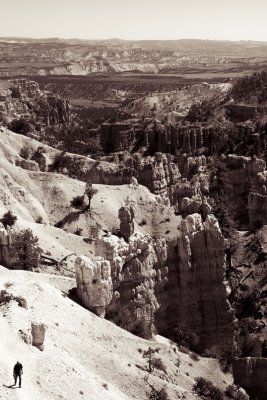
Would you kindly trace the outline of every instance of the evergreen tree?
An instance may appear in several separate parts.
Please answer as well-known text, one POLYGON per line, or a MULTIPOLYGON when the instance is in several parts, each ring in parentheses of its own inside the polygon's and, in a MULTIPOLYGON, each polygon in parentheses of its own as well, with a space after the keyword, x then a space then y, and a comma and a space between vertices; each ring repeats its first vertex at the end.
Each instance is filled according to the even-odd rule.
POLYGON ((42 251, 38 244, 38 238, 34 235, 30 229, 26 229, 19 232, 13 232, 11 239, 10 251, 10 255, 12 259, 12 266, 14 269, 33 270, 39 266, 41 257, 42 251))

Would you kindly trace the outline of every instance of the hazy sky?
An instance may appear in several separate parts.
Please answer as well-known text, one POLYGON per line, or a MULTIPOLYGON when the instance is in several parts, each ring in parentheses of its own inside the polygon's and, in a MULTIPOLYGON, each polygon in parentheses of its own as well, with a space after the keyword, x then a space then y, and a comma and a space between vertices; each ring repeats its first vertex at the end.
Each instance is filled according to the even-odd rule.
POLYGON ((186 38, 242 40, 267 40, 267 0, 0 0, 1 9, 0 36, 41 37, 54 37, 98 39, 112 38, 116 37, 124 39, 173 39, 186 38))

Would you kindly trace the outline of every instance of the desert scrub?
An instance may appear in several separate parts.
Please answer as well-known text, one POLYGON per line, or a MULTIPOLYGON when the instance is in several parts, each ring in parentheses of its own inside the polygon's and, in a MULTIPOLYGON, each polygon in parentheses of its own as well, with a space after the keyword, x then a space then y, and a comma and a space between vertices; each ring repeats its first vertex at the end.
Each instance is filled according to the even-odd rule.
POLYGON ((81 196, 77 196, 72 199, 70 203, 71 207, 78 209, 83 209, 85 206, 85 196, 83 195, 81 196))
POLYGON ((196 393, 200 400, 224 400, 224 398, 223 394, 221 390, 215 386, 214 386, 212 382, 201 377, 197 377, 199 378, 196 378, 196 382, 193 387, 193 392, 196 393))
POLYGON ((15 223, 17 219, 17 218, 12 212, 8 211, 9 212, 6 212, 0 220, 4 226, 6 228, 8 227, 6 226, 12 227, 15 223))

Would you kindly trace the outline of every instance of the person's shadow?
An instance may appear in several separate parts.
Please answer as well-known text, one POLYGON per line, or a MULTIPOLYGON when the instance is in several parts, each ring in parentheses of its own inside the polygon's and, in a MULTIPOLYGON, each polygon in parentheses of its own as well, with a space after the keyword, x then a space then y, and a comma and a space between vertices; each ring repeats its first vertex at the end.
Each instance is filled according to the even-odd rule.
POLYGON ((16 388, 15 384, 9 385, 10 386, 3 384, 4 387, 11 389, 16 389, 16 388))

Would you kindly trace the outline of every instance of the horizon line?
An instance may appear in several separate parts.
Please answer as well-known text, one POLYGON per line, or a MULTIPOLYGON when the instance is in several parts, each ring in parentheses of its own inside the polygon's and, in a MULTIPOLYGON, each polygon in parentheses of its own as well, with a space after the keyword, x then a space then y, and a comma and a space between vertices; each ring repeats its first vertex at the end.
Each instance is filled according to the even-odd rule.
POLYGON ((172 39, 153 39, 149 38, 139 39, 126 39, 118 37, 98 38, 92 38, 70 37, 45 37, 23 36, 0 36, 0 40, 4 39, 9 40, 17 40, 15 39, 24 40, 34 40, 38 41, 45 40, 69 40, 92 41, 110 41, 115 40, 113 41, 138 42, 149 41, 154 42, 158 41, 163 42, 169 42, 184 41, 188 40, 197 41, 222 42, 227 42, 238 43, 247 42, 266 43, 267 45, 267 40, 245 39, 223 39, 195 38, 197 37, 191 38, 185 38, 187 37, 172 39))

